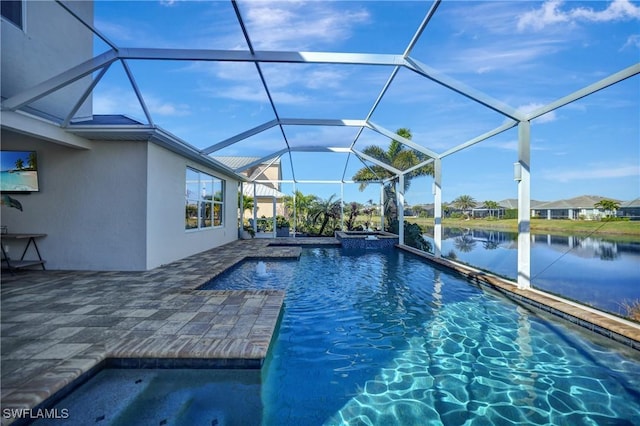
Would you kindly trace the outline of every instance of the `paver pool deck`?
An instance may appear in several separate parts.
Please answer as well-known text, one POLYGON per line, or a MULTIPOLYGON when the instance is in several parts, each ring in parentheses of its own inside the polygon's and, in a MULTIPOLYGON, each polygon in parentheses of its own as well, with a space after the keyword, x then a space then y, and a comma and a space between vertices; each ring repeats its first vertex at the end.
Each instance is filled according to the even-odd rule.
MULTIPOLYGON (((33 409, 60 390, 67 391, 74 382, 110 362, 122 367, 153 367, 156 363, 165 367, 244 367, 259 368, 267 354, 284 302, 285 292, 277 290, 196 290, 199 286, 246 258, 299 258, 302 245, 340 245, 335 238, 256 239, 240 240, 148 271, 136 272, 50 271, 21 271, 13 275, 3 272, 1 294, 1 408, 33 409)), ((533 291, 519 290, 504 280, 459 266, 445 265, 447 261, 415 253, 489 286, 519 301, 550 308, 571 321, 573 317, 589 323, 586 327, 604 334, 613 333, 624 337, 632 347, 640 348, 640 326, 581 309, 533 291)), ((3 417, 1 421, 3 425, 14 421, 3 417)))
MULTIPOLYGON (((201 367, 211 365, 238 367, 259 367, 264 359, 275 331, 285 296, 284 291, 270 290, 225 291, 197 290, 205 282, 246 258, 299 258, 302 247, 289 245, 288 239, 281 240, 274 246, 274 240, 256 239, 237 241, 148 271, 134 272, 50 271, 20 271, 13 275, 3 272, 1 294, 1 408, 33 408, 107 360, 117 360, 128 368, 162 361, 166 365, 201 367)), ((313 244, 339 244, 334 238, 314 239, 313 244)), ((295 244, 304 244, 308 239, 296 238, 295 244)), ((8 424, 11 420, 2 418, 2 424, 8 424)))

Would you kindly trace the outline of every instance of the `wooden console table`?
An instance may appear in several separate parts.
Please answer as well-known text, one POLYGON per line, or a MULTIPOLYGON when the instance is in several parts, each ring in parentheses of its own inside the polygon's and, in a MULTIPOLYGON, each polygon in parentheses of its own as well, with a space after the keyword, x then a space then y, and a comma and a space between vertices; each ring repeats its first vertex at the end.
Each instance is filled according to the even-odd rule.
POLYGON ((6 262, 8 269, 11 271, 18 269, 34 266, 41 266, 44 271, 45 269, 45 262, 42 258, 35 240, 46 236, 48 234, 43 234, 9 233, 7 234, 0 234, 2 254, 2 263, 6 262), (11 260, 5 249, 5 240, 27 240, 27 243, 19 260, 11 260), (30 245, 33 245, 37 254, 38 259, 30 260, 25 260, 25 256, 28 250, 30 245))

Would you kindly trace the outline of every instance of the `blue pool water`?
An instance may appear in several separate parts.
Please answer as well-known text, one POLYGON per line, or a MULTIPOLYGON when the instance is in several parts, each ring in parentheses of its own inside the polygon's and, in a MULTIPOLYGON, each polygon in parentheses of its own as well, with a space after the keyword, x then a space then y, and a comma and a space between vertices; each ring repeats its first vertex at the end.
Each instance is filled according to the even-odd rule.
POLYGON ((92 380, 58 405, 71 411, 77 424, 117 425, 134 424, 194 425, 199 424, 314 425, 488 425, 529 424, 578 425, 640 425, 640 353, 579 328, 541 315, 478 288, 461 279, 438 270, 413 255, 398 251, 345 252, 334 248, 306 248, 299 261, 266 261, 266 275, 256 273, 257 260, 244 262, 210 283, 211 289, 262 288, 285 288, 287 294, 280 328, 258 380, 249 373, 210 370, 180 371, 104 370, 100 379, 107 387, 92 380), (79 412, 88 412, 87 423, 80 419, 79 412))
POLYGON ((246 262, 213 282, 213 288, 285 288, 287 292, 284 314, 278 337, 263 371, 263 425, 359 424, 485 424, 640 424, 640 358, 637 353, 568 325, 544 318, 497 296, 484 292, 465 281, 433 268, 414 256, 396 251, 389 253, 376 252, 344 253, 339 249, 304 249, 299 262, 267 262, 267 277, 257 276, 256 262, 246 262))

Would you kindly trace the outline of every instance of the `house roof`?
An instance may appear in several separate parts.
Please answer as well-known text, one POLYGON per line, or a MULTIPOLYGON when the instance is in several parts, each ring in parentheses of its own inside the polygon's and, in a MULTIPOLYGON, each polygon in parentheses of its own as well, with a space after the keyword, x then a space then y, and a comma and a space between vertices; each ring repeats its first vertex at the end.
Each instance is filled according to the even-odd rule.
POLYGON ((634 199, 629 201, 623 202, 620 205, 621 208, 640 208, 640 198, 636 198, 634 199))
MULTIPOLYGON (((279 199, 287 195, 275 189, 263 184, 255 183, 255 194, 257 198, 266 197, 275 198, 279 199)), ((254 184, 250 183, 243 185, 243 194, 247 196, 254 197, 254 184)))
MULTIPOLYGON (((541 209, 589 209, 594 208, 595 204, 604 199, 611 199, 611 198, 594 195, 582 195, 574 198, 554 201, 543 203, 537 206, 536 208, 541 209)), ((612 200, 620 202, 620 200, 612 200)))
MULTIPOLYGON (((518 200, 513 198, 509 198, 511 199, 505 199, 498 202, 499 206, 504 208, 507 209, 517 209, 518 207, 518 200)), ((537 200, 531 199, 530 201, 530 205, 531 209, 536 209, 540 205, 545 203, 537 200)))
POLYGON ((90 119, 86 120, 78 121, 74 121, 73 124, 82 125, 144 125, 144 123, 122 114, 104 114, 102 115, 93 115, 90 119))
MULTIPOLYGON (((253 163, 261 159, 260 157, 252 156, 213 156, 212 158, 233 169, 238 169, 253 163)), ((272 164, 280 164, 280 159, 276 159, 272 164)), ((266 161, 259 164, 271 163, 271 161, 266 161)))

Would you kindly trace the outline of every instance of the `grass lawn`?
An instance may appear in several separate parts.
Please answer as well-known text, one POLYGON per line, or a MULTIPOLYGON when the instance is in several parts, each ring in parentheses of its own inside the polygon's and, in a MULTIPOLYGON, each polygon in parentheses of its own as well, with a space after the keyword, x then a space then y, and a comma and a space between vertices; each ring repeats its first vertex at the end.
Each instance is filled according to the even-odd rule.
MULTIPOLYGON (((560 220, 533 219, 531 222, 531 231, 534 233, 549 233, 557 235, 594 235, 602 237, 610 236, 629 241, 636 241, 640 242, 640 221, 614 221, 610 222, 604 221, 560 220)), ((506 231, 517 232, 517 219, 505 219, 497 220, 475 219, 468 220, 444 218, 442 224, 447 227, 493 229, 506 231)), ((433 226, 433 218, 406 217, 405 221, 419 224, 421 226, 433 226)))

